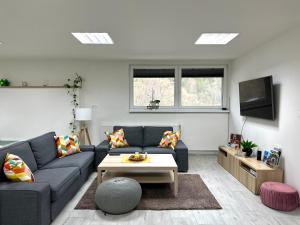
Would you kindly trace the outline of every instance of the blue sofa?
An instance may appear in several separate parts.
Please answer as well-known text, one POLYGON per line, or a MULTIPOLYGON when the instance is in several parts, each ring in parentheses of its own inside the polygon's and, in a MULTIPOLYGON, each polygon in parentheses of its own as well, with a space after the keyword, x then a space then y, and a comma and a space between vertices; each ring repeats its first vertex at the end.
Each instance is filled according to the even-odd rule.
POLYGON ((108 141, 106 140, 103 141, 96 147, 95 152, 96 155, 95 160, 97 166, 104 158, 108 154, 130 154, 136 152, 152 154, 172 154, 177 164, 179 172, 188 172, 188 149, 182 140, 179 140, 176 145, 174 150, 170 148, 162 148, 158 147, 161 139, 165 131, 173 131, 173 127, 144 126, 114 126, 113 131, 123 128, 125 135, 125 137, 130 147, 111 149, 108 141))
POLYGON ((82 152, 62 158, 56 158, 57 150, 54 139, 55 133, 51 132, 27 141, 19 142, 1 149, 0 150, 0 225, 49 225, 54 218, 59 214, 66 204, 70 201, 87 179, 91 173, 95 170, 95 146, 80 146, 82 152), (8 181, 3 172, 3 163, 7 152, 20 156, 30 168, 34 175, 36 181, 34 183, 20 182, 14 182, 8 181))

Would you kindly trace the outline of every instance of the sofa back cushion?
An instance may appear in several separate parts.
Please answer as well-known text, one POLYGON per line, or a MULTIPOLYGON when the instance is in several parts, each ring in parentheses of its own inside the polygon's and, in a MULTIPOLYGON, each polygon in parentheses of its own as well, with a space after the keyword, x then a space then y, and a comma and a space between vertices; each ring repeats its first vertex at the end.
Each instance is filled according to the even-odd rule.
POLYGON ((7 180, 7 179, 3 171, 3 167, 5 159, 7 153, 10 153, 19 156, 25 162, 32 172, 36 171, 37 169, 37 165, 34 155, 30 146, 28 142, 19 142, 12 145, 0 149, 0 181, 2 181, 7 180))
POLYGON ((159 146, 159 144, 162 138, 165 131, 173 131, 173 127, 167 127, 149 126, 145 126, 144 129, 144 147, 151 146, 159 146))
POLYGON ((122 128, 123 128, 125 136, 125 138, 130 146, 144 147, 143 146, 143 127, 141 126, 114 126, 114 131, 118 130, 122 128))
POLYGON ((57 150, 54 137, 55 136, 55 132, 50 132, 35 138, 28 140, 30 144, 31 148, 36 160, 38 168, 42 167, 51 161, 55 159, 58 151, 57 150))

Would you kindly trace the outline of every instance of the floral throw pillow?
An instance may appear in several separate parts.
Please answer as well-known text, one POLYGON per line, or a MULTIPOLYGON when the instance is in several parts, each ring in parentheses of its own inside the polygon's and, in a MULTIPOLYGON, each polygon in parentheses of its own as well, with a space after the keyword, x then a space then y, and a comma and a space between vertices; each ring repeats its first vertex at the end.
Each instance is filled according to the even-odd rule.
POLYGON ((169 131, 165 131, 159 145, 159 147, 165 147, 172 148, 174 150, 177 143, 180 138, 180 133, 179 131, 175 132, 169 131))
POLYGON ((5 160, 3 169, 4 173, 9 180, 16 182, 34 182, 34 177, 30 169, 27 165, 19 156, 8 153, 7 154, 5 160))
POLYGON ((55 136, 55 141, 58 151, 57 157, 61 158, 63 157, 77 153, 81 152, 80 151, 79 143, 78 138, 76 135, 66 135, 64 136, 55 136))
POLYGON ((113 133, 109 135, 110 139, 110 142, 111 148, 116 148, 125 147, 129 146, 125 138, 124 130, 122 129, 120 129, 113 132, 113 133))

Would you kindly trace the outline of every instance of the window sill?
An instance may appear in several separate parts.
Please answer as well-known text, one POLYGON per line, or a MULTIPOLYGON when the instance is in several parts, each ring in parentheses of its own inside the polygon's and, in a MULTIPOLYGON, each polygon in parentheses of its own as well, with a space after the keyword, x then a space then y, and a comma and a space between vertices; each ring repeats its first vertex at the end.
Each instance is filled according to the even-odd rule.
POLYGON ((132 108, 128 111, 131 113, 227 113, 231 112, 228 110, 216 109, 212 109, 206 108, 208 109, 202 108, 204 109, 187 108, 175 109, 176 108, 171 109, 163 108, 151 110, 143 108, 132 108))

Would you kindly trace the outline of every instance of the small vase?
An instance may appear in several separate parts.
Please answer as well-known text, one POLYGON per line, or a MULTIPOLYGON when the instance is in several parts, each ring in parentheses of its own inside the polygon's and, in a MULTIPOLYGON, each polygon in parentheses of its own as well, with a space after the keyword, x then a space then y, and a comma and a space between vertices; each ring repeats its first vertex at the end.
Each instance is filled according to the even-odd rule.
POLYGON ((251 149, 243 149, 243 153, 244 151, 246 153, 246 157, 250 157, 252 154, 253 150, 251 149))

